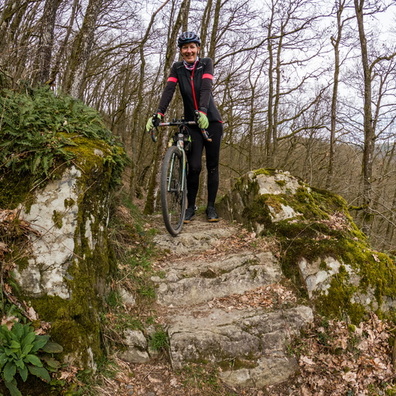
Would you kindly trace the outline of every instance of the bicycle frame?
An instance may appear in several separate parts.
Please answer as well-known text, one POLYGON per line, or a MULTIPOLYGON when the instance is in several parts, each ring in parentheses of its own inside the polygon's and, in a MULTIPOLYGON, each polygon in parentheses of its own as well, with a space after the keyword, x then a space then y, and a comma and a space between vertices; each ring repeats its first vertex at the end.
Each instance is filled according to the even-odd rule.
MULTIPOLYGON (((173 236, 177 236, 180 232, 183 226, 187 199, 187 156, 185 150, 185 143, 184 139, 188 125, 197 125, 196 121, 176 120, 159 123, 158 127, 177 126, 178 130, 173 136, 162 162, 160 184, 162 213, 165 226, 169 233, 173 236)), ((156 134, 157 126, 150 131, 152 139, 155 143, 157 139, 156 134)), ((211 141, 205 130, 201 130, 204 139, 211 141)))

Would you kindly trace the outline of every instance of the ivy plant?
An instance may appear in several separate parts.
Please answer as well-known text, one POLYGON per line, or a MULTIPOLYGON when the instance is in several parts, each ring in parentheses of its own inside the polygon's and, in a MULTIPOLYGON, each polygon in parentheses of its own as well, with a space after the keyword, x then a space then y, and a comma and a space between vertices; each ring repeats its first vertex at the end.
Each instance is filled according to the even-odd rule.
POLYGON ((17 374, 25 383, 30 373, 35 376, 46 382, 51 382, 49 371, 55 371, 61 364, 51 357, 46 360, 47 368, 45 367, 38 354, 44 352, 50 353, 61 352, 62 348, 60 345, 50 341, 48 335, 37 335, 30 324, 22 324, 16 321, 10 330, 6 325, 0 326, 0 373, 5 385, 10 392, 11 396, 20 396, 22 395, 17 386, 17 374))

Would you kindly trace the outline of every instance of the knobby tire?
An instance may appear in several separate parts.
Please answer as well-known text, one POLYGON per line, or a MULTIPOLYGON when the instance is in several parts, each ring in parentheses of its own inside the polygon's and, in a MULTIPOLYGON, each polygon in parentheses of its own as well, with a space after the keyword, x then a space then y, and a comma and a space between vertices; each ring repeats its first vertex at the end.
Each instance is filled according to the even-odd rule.
POLYGON ((186 194, 186 176, 183 161, 184 161, 182 151, 175 146, 172 146, 168 148, 162 163, 160 189, 161 187, 161 199, 163 219, 167 230, 173 237, 179 234, 183 226, 187 199, 186 194))

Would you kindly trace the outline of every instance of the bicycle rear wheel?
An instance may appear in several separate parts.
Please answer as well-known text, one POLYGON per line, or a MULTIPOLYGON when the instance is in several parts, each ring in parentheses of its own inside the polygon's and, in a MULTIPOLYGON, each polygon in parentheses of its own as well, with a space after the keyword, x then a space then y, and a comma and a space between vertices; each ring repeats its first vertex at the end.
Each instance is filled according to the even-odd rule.
POLYGON ((167 230, 173 237, 179 234, 182 228, 185 214, 186 204, 186 176, 184 164, 183 152, 175 146, 171 146, 166 153, 162 164, 160 185, 161 193, 161 199, 163 219, 167 230))

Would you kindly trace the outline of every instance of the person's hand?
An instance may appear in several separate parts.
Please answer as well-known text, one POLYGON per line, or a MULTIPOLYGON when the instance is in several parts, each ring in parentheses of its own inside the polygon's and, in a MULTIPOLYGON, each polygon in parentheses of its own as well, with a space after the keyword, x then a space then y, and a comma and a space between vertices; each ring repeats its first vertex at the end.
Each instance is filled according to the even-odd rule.
POLYGON ((197 123, 200 129, 206 130, 209 125, 209 122, 206 114, 200 111, 199 110, 198 115, 197 123))
POLYGON ((161 120, 162 116, 160 113, 158 113, 149 118, 146 124, 146 132, 150 132, 154 127, 158 126, 161 120))

